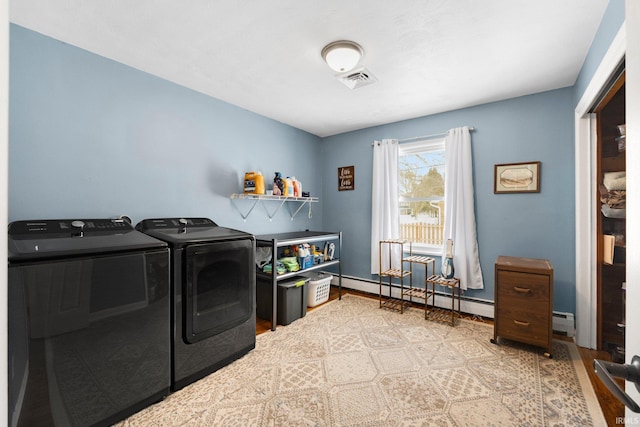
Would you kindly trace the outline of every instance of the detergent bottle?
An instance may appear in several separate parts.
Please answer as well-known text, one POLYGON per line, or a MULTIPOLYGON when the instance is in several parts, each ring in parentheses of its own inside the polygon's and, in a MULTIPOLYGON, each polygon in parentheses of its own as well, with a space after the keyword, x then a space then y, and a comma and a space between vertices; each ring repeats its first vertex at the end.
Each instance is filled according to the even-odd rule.
POLYGON ((294 175, 292 178, 293 190, 293 196, 296 197, 300 197, 300 189, 298 180, 297 180, 294 175))
POLYGON ((284 194, 284 184, 281 173, 279 172, 275 172, 274 182, 273 187, 273 195, 275 195, 279 196, 284 194))
POLYGON ((256 176, 255 172, 246 172, 244 176, 244 193, 246 194, 250 194, 254 193, 256 189, 255 176, 256 176))
POLYGON ((260 170, 255 173, 254 179, 255 181, 255 186, 254 193, 257 194, 265 194, 265 187, 264 178, 260 170))
POLYGON ((285 187, 284 196, 291 197, 295 196, 294 195, 293 182, 291 178, 292 177, 286 177, 285 182, 285 187))

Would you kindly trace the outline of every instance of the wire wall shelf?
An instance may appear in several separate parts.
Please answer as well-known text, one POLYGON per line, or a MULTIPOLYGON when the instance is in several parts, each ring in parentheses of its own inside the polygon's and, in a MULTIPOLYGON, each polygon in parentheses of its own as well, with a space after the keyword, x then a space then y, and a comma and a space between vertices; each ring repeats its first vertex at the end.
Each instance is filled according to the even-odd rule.
POLYGON ((254 210, 257 205, 261 204, 264 208, 270 221, 272 221, 275 216, 286 203, 289 207, 289 213, 292 221, 301 210, 306 206, 308 207, 308 218, 312 219, 312 213, 311 204, 319 202, 319 198, 315 197, 296 197, 239 193, 241 194, 231 194, 230 198, 234 208, 238 211, 245 222, 254 210), (244 212, 237 204, 237 200, 244 200, 248 201, 249 207, 247 211, 246 207, 246 203, 244 212), (268 203, 272 206, 271 211, 267 206, 268 203), (275 210, 273 207, 275 204, 275 210))

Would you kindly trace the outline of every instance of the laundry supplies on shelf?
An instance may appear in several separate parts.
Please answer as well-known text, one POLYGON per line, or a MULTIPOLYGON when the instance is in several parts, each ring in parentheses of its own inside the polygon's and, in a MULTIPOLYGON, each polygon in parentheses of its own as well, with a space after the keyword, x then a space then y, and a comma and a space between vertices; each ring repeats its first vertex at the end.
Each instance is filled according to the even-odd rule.
POLYGON ((261 172, 257 171, 258 172, 246 172, 244 178, 244 186, 243 190, 245 194, 265 194, 265 189, 264 178, 261 172))

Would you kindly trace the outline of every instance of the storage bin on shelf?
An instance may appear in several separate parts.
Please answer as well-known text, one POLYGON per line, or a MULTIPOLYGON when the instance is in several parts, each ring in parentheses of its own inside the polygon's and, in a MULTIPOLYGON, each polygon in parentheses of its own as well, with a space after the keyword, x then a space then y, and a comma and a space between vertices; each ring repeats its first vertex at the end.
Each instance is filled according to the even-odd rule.
POLYGON ((314 258, 311 254, 306 256, 299 256, 298 258, 298 262, 301 269, 306 269, 312 267, 314 264, 314 258))
POLYGON ((328 301, 330 293, 330 283, 333 277, 331 274, 318 273, 310 277, 308 285, 307 299, 308 297, 307 306, 310 307, 314 307, 327 301, 328 301))
MULTIPOLYGON (((287 325, 300 318, 306 316, 307 300, 307 284, 310 278, 301 276, 295 276, 295 277, 278 282, 277 287, 277 323, 281 325, 287 325)), ((272 284, 269 280, 258 278, 256 286, 256 316, 265 320, 271 319, 273 298, 272 284)))

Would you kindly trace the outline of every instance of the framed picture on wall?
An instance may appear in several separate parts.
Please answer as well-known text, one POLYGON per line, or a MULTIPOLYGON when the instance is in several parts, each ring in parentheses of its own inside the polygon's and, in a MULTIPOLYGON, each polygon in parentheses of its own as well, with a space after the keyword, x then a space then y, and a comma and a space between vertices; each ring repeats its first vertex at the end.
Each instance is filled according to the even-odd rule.
POLYGON ((355 181, 355 168, 353 165, 351 166, 338 167, 338 190, 341 191, 350 190, 354 190, 355 181))
POLYGON ((540 172, 541 162, 537 161, 535 162, 528 162, 504 164, 496 164, 494 168, 494 194, 515 193, 540 192, 540 172))

